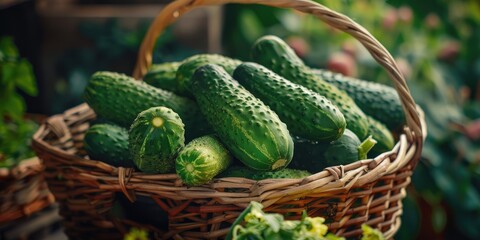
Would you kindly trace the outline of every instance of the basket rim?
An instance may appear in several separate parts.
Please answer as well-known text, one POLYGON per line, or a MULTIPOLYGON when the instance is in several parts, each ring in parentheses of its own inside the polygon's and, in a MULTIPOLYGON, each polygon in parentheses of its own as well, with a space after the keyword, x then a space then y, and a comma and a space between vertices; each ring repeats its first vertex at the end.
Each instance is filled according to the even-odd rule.
POLYGON ((41 163, 39 158, 37 156, 33 156, 33 157, 21 160, 17 163, 14 165, 10 167, 0 167, 0 180, 13 179, 20 179, 25 177, 26 176, 39 173, 40 172, 44 169, 44 167, 41 163))
MULTIPOLYGON (((410 132, 407 126, 391 151, 385 152, 371 159, 362 160, 346 165, 330 166, 319 172, 301 179, 275 179, 253 180, 246 178, 236 178, 232 177, 222 178, 215 178, 209 183, 196 187, 189 188, 182 184, 177 174, 150 174, 137 171, 131 168, 116 167, 103 162, 70 153, 45 141, 44 138, 51 133, 60 138, 68 138, 70 134, 69 127, 78 122, 65 120, 78 113, 88 116, 81 121, 91 121, 96 117, 94 112, 87 104, 83 103, 60 114, 49 117, 40 127, 34 135, 31 145, 43 161, 50 161, 43 159, 44 154, 58 156, 69 160, 63 162, 64 166, 81 172, 83 168, 93 168, 97 171, 87 171, 79 174, 82 179, 101 179, 117 186, 116 191, 123 192, 128 198, 135 199, 133 191, 141 193, 139 182, 145 181, 172 180, 178 183, 177 188, 188 192, 213 190, 219 187, 229 183, 236 184, 254 184, 269 188, 274 185, 294 185, 298 187, 310 186, 320 179, 330 178, 330 182, 342 181, 346 178, 351 181, 356 180, 353 184, 347 185, 344 189, 348 190, 353 187, 359 187, 374 181, 386 175, 394 173, 402 168, 407 167, 414 171, 408 163, 418 150, 414 136, 408 136, 410 132)), ((423 123, 424 115, 419 107, 420 116, 423 123)), ((263 194, 260 189, 257 195, 263 194)), ((207 195, 198 196, 204 199, 207 195)), ((422 128, 425 132, 426 136, 426 129, 422 128)))

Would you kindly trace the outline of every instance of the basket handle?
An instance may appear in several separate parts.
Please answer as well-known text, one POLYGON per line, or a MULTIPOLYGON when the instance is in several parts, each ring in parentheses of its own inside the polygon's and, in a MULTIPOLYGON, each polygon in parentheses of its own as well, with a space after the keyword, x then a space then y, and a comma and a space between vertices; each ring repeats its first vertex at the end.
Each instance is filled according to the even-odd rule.
POLYGON ((408 127, 416 141, 418 149, 411 164, 415 167, 419 160, 423 141, 422 123, 414 101, 407 86, 406 82, 392 56, 379 41, 374 38, 365 28, 361 26, 345 15, 336 12, 318 3, 308 0, 176 0, 166 6, 153 21, 141 45, 133 75, 137 79, 141 79, 146 73, 149 67, 152 63, 152 54, 156 40, 164 29, 178 18, 196 7, 231 3, 252 4, 258 4, 281 8, 291 8, 315 16, 324 22, 337 29, 349 34, 359 41, 369 52, 372 56, 382 67, 386 69, 391 79, 393 80, 394 86, 400 97, 401 101, 406 117, 406 123, 408 127))

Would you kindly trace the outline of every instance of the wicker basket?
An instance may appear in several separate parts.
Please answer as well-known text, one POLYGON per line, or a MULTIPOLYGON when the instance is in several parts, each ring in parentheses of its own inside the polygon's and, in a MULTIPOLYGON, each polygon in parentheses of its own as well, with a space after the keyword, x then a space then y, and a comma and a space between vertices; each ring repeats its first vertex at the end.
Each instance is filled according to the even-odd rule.
POLYGON ((302 12, 314 15, 331 26, 348 33, 361 42, 371 54, 388 72, 401 99, 406 115, 406 125, 394 149, 369 160, 365 160, 342 166, 334 166, 303 179, 291 179, 255 181, 242 178, 221 178, 200 187, 185 188, 176 174, 149 175, 121 167, 117 168, 101 162, 88 159, 82 147, 82 139, 91 121, 95 119, 95 114, 85 103, 63 113, 49 118, 34 136, 33 145, 38 155, 45 162, 48 185, 60 204, 60 210, 68 236, 74 239, 94 238, 98 239, 119 238, 132 226, 144 227, 153 232, 155 237, 166 239, 212 239, 225 237, 231 224, 243 209, 253 200, 264 203, 266 211, 286 214, 291 218, 298 218, 305 208, 310 216, 324 216, 329 223, 330 231, 346 237, 358 237, 361 233, 360 225, 366 223, 381 230, 387 238, 392 238, 400 226, 400 217, 402 213, 402 200, 405 196, 412 172, 420 158, 423 140, 426 133, 422 113, 416 106, 394 60, 385 48, 363 28, 347 17, 314 2, 305 0, 177 0, 166 6, 153 22, 142 44, 134 75, 138 80, 145 74, 152 61, 151 53, 156 39, 166 26, 195 7, 233 2, 238 3, 255 3, 284 8, 292 8, 302 12), (114 201, 120 196, 134 201, 137 197, 153 201, 168 214, 168 225, 162 229, 113 216, 111 212, 114 201))
POLYGON ((28 216, 52 204, 54 200, 53 196, 48 189, 47 184, 42 173, 44 168, 38 158, 33 158, 21 161, 18 165, 13 168, 0 168, 0 225, 6 223, 28 216))

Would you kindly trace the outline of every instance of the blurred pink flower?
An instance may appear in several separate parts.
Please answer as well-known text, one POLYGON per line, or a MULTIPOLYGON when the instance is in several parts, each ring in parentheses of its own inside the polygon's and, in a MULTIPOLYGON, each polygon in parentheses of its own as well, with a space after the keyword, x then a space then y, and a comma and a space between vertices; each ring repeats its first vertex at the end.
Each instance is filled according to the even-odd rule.
POLYGON ((437 14, 433 13, 429 13, 426 17, 424 21, 427 28, 430 29, 437 29, 440 25, 440 20, 437 14))
POLYGON ((476 140, 480 138, 480 119, 478 119, 466 125, 465 124, 464 131, 465 135, 471 139, 474 140, 476 140))
POLYGON ((460 45, 457 41, 451 40, 449 41, 444 42, 437 56, 438 58, 439 59, 448 62, 454 61, 458 56, 460 51, 460 45))
POLYGON ((413 13, 411 8, 407 6, 403 6, 399 8, 398 9, 398 18, 401 22, 410 23, 412 21, 413 17, 413 13))
POLYGON ((357 68, 355 60, 352 56, 346 53, 342 52, 338 52, 331 55, 328 61, 327 66, 328 69, 334 72, 340 73, 346 76, 356 77, 357 73, 357 68))
POLYGON ((288 38, 286 42, 295 52, 300 58, 304 58, 308 53, 310 50, 310 46, 308 42, 303 38, 298 36, 292 36, 288 38))
POLYGON ((390 30, 394 29, 396 24, 398 20, 398 15, 396 10, 394 9, 388 9, 385 13, 384 17, 383 15, 382 25, 385 29, 390 30))

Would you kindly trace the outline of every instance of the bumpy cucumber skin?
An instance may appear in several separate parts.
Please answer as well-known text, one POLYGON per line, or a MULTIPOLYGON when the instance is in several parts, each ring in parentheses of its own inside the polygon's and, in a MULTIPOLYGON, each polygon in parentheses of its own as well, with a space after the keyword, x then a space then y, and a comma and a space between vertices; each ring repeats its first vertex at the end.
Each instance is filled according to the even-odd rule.
POLYGON ((233 159, 230 153, 216 137, 212 135, 197 138, 188 143, 179 153, 176 159, 176 172, 187 186, 196 186, 204 184, 212 180, 217 175, 223 171, 232 163, 233 159))
POLYGON ((384 152, 389 151, 393 148, 394 144, 394 139, 391 133, 387 127, 385 125, 371 117, 372 116, 367 116, 369 124, 369 132, 372 136, 373 139, 377 141, 377 142, 374 146, 369 152, 369 156, 376 156, 384 152))
POLYGON ((238 177, 250 179, 254 180, 273 179, 299 179, 304 178, 311 175, 311 173, 307 171, 303 170, 293 169, 289 168, 285 168, 277 171, 259 171, 243 166, 231 166, 217 177, 238 177))
POLYGON ((230 151, 234 157, 238 159, 251 168, 259 170, 273 170, 282 168, 289 164, 293 155, 293 141, 285 124, 281 121, 276 113, 236 82, 222 67, 212 64, 208 64, 198 69, 192 78, 189 88, 194 95, 203 114, 220 139, 230 151))
POLYGON ((128 130, 119 126, 111 124, 95 124, 86 131, 84 138, 84 148, 92 160, 99 160, 116 167, 127 167, 132 168, 134 165, 129 151, 128 142, 128 130))
POLYGON ((85 90, 84 95, 85 100, 98 116, 128 129, 139 113, 149 108, 153 107, 162 106, 170 108, 174 111, 179 114, 186 126, 187 139, 191 139, 205 134, 208 130, 202 127, 206 125, 205 121, 201 116, 200 112, 195 102, 184 97, 181 97, 171 92, 159 89, 140 81, 138 81, 126 75, 112 72, 96 72, 91 78, 85 90))
POLYGON ((348 77, 338 73, 334 73, 327 70, 319 69, 312 69, 315 73, 324 80, 347 92, 350 97, 354 99, 355 103, 361 108, 364 113, 376 119, 384 124, 391 130, 397 130, 405 124, 405 116, 399 96, 395 89, 389 86, 348 77))
POLYGON ((176 72, 181 63, 179 62, 165 62, 167 63, 156 64, 152 65, 152 66, 147 73, 143 78, 143 81, 152 86, 162 89, 170 91, 174 93, 179 94, 178 86, 176 78, 176 72))
POLYGON ((193 96, 188 90, 188 86, 191 79, 195 72, 198 68, 207 64, 215 64, 222 67, 228 74, 232 75, 235 69, 242 61, 215 54, 199 54, 188 58, 184 60, 178 68, 176 75, 177 84, 179 94, 185 96, 193 96))
POLYGON ((366 116, 350 97, 343 91, 319 78, 310 68, 306 66, 303 62, 287 44, 279 38, 275 36, 266 36, 259 39, 254 45, 252 51, 252 57, 254 61, 270 69, 276 73, 292 82, 303 86, 325 97, 338 107, 343 114, 347 123, 347 127, 362 139, 368 137, 368 124, 366 116))
POLYGON ((169 108, 163 107, 154 107, 141 112, 131 125, 129 132, 129 146, 135 165, 142 171, 148 173, 169 173, 174 172, 175 160, 176 155, 181 148, 185 146, 184 131, 184 125, 179 115, 169 108))
POLYGON ((307 170, 313 173, 321 172, 325 167, 349 164, 359 160, 359 147, 361 143, 358 137, 353 132, 348 129, 346 129, 343 135, 338 139, 328 143, 311 141, 299 138, 294 138, 295 148, 296 153, 294 156, 290 166, 294 168, 303 169, 307 170))
POLYGON ((280 119, 286 123, 291 134, 315 141, 331 141, 339 138, 344 132, 346 125, 345 119, 343 115, 337 107, 324 97, 300 85, 291 82, 276 74, 270 70, 256 63, 241 63, 234 72, 233 77, 244 87, 250 92, 266 104, 279 115, 280 119))

